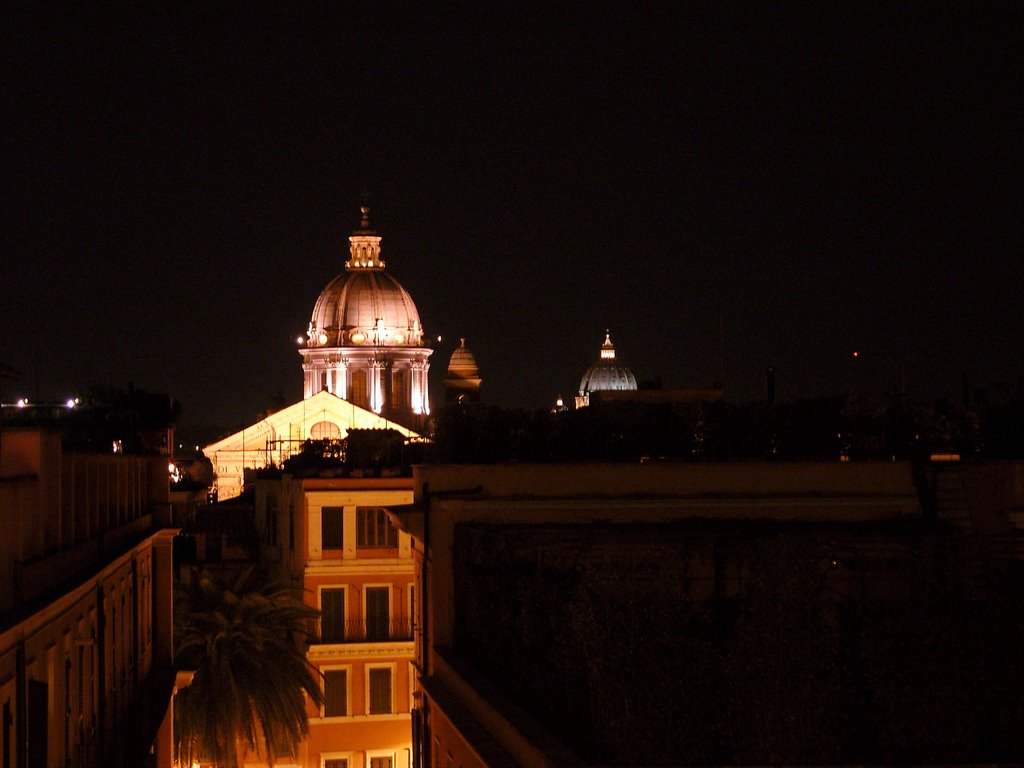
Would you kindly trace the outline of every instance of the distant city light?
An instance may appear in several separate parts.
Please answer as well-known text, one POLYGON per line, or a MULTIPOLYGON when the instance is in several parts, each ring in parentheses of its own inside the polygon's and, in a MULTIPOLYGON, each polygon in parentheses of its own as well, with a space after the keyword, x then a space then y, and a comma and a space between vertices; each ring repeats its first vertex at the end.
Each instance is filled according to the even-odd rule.
POLYGON ((68 409, 73 409, 76 403, 76 399, 70 398, 66 401, 66 405, 68 409))
POLYGON ((303 338, 302 336, 298 336, 297 338, 296 336, 296 343, 300 343, 299 344, 303 343, 303 338))
POLYGON ((28 399, 26 398, 20 398, 17 402, 17 406, 20 408, 24 408, 28 403, 28 399))
POLYGON ((853 351, 852 356, 854 358, 858 358, 859 356, 859 352, 857 351, 853 351))

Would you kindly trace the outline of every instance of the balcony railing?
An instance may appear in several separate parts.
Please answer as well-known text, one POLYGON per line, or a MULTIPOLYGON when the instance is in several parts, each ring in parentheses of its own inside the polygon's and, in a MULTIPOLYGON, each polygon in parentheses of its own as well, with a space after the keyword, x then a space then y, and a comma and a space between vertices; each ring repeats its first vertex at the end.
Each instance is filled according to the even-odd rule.
POLYGON ((321 620, 319 643, 352 643, 402 641, 411 641, 413 637, 413 628, 411 620, 406 618, 383 621, 379 620, 352 620, 330 624, 325 621, 321 620))

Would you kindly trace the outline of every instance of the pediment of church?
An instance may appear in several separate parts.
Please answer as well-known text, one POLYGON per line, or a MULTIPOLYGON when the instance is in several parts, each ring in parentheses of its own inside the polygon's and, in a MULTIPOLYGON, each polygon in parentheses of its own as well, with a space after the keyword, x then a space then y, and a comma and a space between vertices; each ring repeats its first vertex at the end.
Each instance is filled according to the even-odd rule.
POLYGON ((329 437, 344 438, 350 429, 393 429, 408 437, 419 436, 416 432, 325 391, 321 391, 308 399, 302 400, 272 414, 264 419, 204 448, 202 452, 212 459, 217 452, 266 451, 271 443, 277 445, 294 441, 298 444, 305 440, 329 437))

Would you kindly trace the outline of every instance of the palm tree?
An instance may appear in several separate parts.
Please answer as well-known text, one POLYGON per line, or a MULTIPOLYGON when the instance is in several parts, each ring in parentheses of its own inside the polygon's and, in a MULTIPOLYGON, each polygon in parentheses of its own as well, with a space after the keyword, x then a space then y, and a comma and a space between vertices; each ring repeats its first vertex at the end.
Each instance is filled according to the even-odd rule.
POLYGON ((308 662, 298 642, 308 620, 319 616, 316 610, 302 603, 284 581, 267 583, 249 567, 230 584, 222 583, 204 571, 176 604, 176 667, 196 670, 192 684, 177 694, 175 704, 175 750, 179 763, 187 766, 196 761, 222 768, 238 768, 238 746, 263 754, 271 766, 280 757, 294 755, 307 730, 306 693, 319 706, 323 700, 318 670, 308 662))

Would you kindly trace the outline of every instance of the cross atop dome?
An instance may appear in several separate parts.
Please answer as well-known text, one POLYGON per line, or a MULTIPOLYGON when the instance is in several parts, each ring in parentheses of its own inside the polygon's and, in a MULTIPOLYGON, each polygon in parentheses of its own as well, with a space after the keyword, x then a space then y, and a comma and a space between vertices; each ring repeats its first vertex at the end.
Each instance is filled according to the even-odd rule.
POLYGON ((354 231, 349 238, 350 246, 350 258, 345 263, 346 270, 350 271, 363 270, 381 270, 385 269, 385 263, 380 256, 380 246, 381 238, 370 228, 369 215, 369 206, 364 204, 360 209, 360 228, 354 231))

